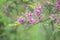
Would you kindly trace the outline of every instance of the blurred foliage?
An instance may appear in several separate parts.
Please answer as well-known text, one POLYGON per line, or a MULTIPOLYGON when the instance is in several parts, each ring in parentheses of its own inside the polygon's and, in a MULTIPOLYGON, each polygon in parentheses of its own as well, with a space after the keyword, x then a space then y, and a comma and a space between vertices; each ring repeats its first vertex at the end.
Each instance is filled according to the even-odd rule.
MULTIPOLYGON (((23 24, 23 25, 20 25, 19 23, 16 22, 16 18, 17 18, 17 16, 21 16, 21 14, 24 14, 26 10, 26 7, 28 6, 31 12, 32 11, 33 12, 34 9, 35 9, 35 6, 38 1, 35 0, 0 0, 0 40, 52 40, 53 36, 55 35, 56 36, 56 40, 60 40, 60 26, 58 26, 57 24, 54 24, 56 30, 55 30, 52 32, 52 26, 50 22, 52 21, 49 19, 47 21, 44 21, 44 22, 35 25, 23 24), (8 17, 5 12, 5 9, 4 9, 5 5, 8 5, 8 11, 10 11, 8 12, 9 14, 8 17)), ((56 10, 54 9, 55 7, 56 0, 54 0, 54 3, 51 2, 50 4, 52 5, 47 6, 46 8, 42 8, 42 13, 46 16, 46 18, 49 18, 50 13, 56 13, 56 16, 58 16, 59 14, 57 14, 56 10), (54 11, 53 11, 54 10, 54 11)), ((39 3, 41 3, 43 5, 43 4, 45 0, 39 0, 39 3)), ((51 0, 49 0, 50 2, 51 0)))

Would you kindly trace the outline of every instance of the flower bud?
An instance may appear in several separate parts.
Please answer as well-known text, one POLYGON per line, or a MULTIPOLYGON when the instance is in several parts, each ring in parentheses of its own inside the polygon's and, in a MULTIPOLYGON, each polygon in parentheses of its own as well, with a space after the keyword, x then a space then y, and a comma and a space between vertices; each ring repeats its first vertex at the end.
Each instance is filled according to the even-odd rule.
POLYGON ((44 6, 48 6, 49 4, 48 0, 47 2, 46 0, 44 3, 44 6))
POLYGON ((50 16, 51 20, 55 20, 56 18, 55 14, 51 14, 50 16))

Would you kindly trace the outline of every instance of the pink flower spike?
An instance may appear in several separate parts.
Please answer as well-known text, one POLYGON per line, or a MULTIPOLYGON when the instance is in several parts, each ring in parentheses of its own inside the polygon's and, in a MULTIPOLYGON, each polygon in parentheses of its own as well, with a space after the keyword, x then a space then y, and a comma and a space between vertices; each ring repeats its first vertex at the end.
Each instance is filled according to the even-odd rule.
POLYGON ((35 10, 34 11, 35 14, 39 17, 41 13, 41 6, 37 6, 35 10))
POLYGON ((56 8, 59 12, 60 10, 60 2, 57 1, 56 4, 56 8))

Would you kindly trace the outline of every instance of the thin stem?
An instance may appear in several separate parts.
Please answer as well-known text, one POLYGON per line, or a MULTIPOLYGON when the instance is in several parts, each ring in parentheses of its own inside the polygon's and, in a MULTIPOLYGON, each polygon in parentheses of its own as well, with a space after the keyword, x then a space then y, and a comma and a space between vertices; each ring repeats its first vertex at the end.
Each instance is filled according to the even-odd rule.
MULTIPOLYGON (((54 21, 51 21, 52 28, 52 32, 55 30, 54 25, 54 21)), ((56 40, 56 39, 55 35, 54 35, 52 40, 56 40)))

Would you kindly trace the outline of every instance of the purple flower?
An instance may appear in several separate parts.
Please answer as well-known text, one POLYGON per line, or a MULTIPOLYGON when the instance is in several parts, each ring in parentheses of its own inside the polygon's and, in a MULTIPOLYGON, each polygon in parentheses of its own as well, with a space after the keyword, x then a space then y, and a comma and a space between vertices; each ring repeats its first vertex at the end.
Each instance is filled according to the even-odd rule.
POLYGON ((34 11, 34 13, 38 16, 42 15, 41 14, 41 6, 38 6, 34 11))
POLYGON ((26 15, 28 18, 32 18, 32 14, 29 10, 29 13, 28 11, 26 15))
POLYGON ((56 16, 55 18, 55 14, 51 14, 50 16, 51 20, 55 20, 56 16))
POLYGON ((33 18, 31 18, 30 20, 29 18, 29 23, 31 24, 35 24, 33 23, 35 22, 33 18))
POLYGON ((18 17, 17 20, 21 25, 24 21, 21 17, 18 17))
POLYGON ((56 9, 60 11, 60 2, 57 1, 56 4, 56 9))

